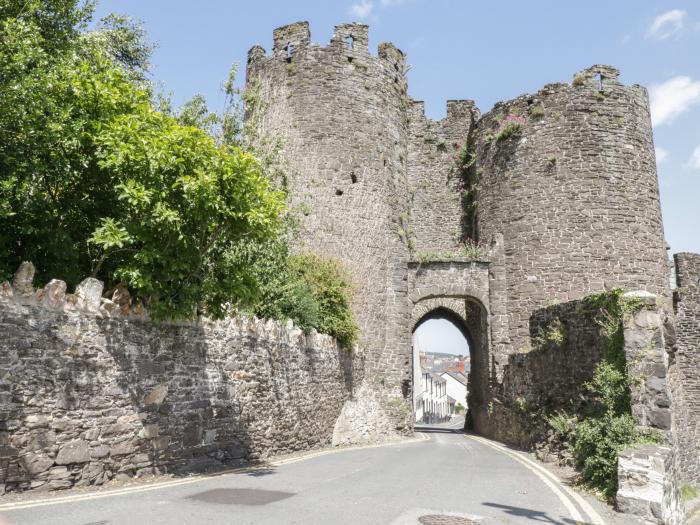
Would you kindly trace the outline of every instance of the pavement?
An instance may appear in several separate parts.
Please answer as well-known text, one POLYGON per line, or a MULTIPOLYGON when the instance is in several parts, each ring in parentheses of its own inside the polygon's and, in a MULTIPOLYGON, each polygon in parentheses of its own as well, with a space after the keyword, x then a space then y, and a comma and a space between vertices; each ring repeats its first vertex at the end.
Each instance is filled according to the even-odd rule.
POLYGON ((616 521, 604 507, 572 490, 527 455, 486 439, 463 434, 460 421, 451 424, 417 428, 419 439, 376 447, 345 449, 232 473, 171 480, 119 488, 83 491, 68 491, 58 494, 28 494, 15 499, 0 498, 0 519, 12 525, 210 524, 399 525, 418 525, 420 517, 435 516, 422 522, 448 525, 495 524, 607 525, 616 521))

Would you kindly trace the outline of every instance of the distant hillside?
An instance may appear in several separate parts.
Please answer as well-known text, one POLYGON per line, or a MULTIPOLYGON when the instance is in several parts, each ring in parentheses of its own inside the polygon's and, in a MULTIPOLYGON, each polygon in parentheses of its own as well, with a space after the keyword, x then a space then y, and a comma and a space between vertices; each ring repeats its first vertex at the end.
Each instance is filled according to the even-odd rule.
MULTIPOLYGON (((424 352, 426 356, 430 355, 439 358, 455 358, 459 356, 458 354, 445 353, 439 352, 431 352, 427 351, 425 352, 424 352)), ((468 359, 470 354, 466 353, 468 354, 463 354, 464 357, 468 359)))

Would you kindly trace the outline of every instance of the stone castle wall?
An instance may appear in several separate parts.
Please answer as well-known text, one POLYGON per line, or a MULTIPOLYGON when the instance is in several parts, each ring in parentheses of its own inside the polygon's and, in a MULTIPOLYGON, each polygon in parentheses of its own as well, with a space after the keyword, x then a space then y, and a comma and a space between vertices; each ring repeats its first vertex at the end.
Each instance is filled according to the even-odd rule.
MULTIPOLYGON (((406 270, 407 263, 408 199, 406 168, 408 149, 407 103, 404 54, 390 44, 380 44, 377 57, 369 53, 367 26, 355 24, 337 26, 330 44, 324 47, 311 43, 308 24, 304 22, 275 29, 273 49, 268 56, 260 46, 253 47, 248 55, 247 86, 258 86, 263 107, 259 128, 260 135, 281 138, 289 165, 287 180, 290 206, 302 210, 299 248, 314 251, 340 260, 352 277, 356 290, 352 305, 361 329, 361 345, 366 351, 367 378, 375 384, 372 389, 385 405, 403 400, 402 385, 410 381, 410 367, 403 364, 410 359, 410 331, 404 328, 404 321, 410 314, 407 297, 406 270)), ((399 431, 410 432, 410 424, 401 410, 395 418, 389 409, 383 433, 391 433, 397 426, 399 431)))
POLYGON ((465 235, 463 220, 462 199, 459 176, 454 170, 459 152, 463 148, 479 117, 479 112, 472 101, 447 101, 447 118, 436 122, 425 117, 423 102, 412 102, 409 115, 409 139, 408 168, 410 211, 410 229, 413 250, 417 253, 425 253, 443 255, 450 251, 459 252, 458 244, 465 235))
POLYGON ((691 253, 678 253, 675 257, 677 283, 675 307, 675 362, 672 368, 673 399, 674 407, 674 425, 677 437, 681 471, 684 481, 700 486, 700 308, 700 255, 691 253))
POLYGON ((318 448, 331 444, 334 428, 344 403, 351 398, 363 366, 348 351, 342 350, 330 336, 307 334, 289 324, 240 317, 214 322, 203 319, 193 323, 155 324, 142 316, 120 313, 118 305, 101 298, 102 284, 93 279, 83 283, 74 294, 65 295, 65 283, 53 281, 37 293, 29 286, 2 284, 0 304, 0 492, 29 489, 54 490, 164 472, 183 473, 243 465, 275 455, 318 448))
POLYGON ((530 331, 529 320, 532 313, 554 301, 566 302, 613 287, 647 291, 668 297, 667 267, 647 94, 643 87, 622 85, 618 80, 618 70, 605 66, 594 66, 576 76, 571 84, 550 84, 539 92, 496 105, 478 124, 476 134, 478 189, 478 232, 485 240, 500 232, 504 238, 507 306, 511 343, 515 351, 526 346, 530 331), (508 119, 519 124, 519 132, 509 137, 501 133, 508 125, 508 119))

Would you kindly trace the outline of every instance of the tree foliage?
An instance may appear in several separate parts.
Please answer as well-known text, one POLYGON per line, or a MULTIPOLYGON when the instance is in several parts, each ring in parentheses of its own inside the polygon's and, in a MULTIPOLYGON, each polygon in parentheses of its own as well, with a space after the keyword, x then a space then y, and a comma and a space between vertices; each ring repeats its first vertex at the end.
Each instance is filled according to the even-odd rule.
POLYGON ((346 277, 335 262, 309 254, 291 255, 288 245, 291 218, 284 219, 284 194, 273 187, 283 171, 278 140, 255 140, 260 107, 254 89, 244 93, 235 87, 235 66, 223 87, 227 102, 221 115, 209 112, 203 97, 198 96, 173 113, 167 104, 158 104, 146 77, 152 48, 142 27, 126 16, 109 15, 92 31, 85 31, 94 9, 91 1, 67 0, 0 0, 0 278, 8 278, 23 259, 36 263, 39 284, 60 275, 71 287, 90 274, 112 286, 123 283, 147 306, 154 319, 189 318, 199 309, 216 318, 244 309, 263 317, 294 320, 298 326, 331 334, 347 347, 355 341, 358 332, 349 305, 350 288, 346 277), (243 101, 249 118, 243 121, 243 101))
POLYGON ((35 261, 42 281, 61 274, 71 285, 90 273, 109 283, 124 282, 142 297, 155 317, 187 317, 202 303, 212 315, 222 315, 227 306, 249 294, 245 268, 221 270, 226 250, 241 239, 265 239, 275 236, 283 206, 282 194, 273 190, 254 156, 236 147, 221 145, 199 128, 180 124, 176 119, 155 110, 148 86, 136 81, 130 71, 115 61, 114 48, 86 44, 78 30, 89 15, 88 7, 65 1, 29 1, 16 13, 3 7, 0 33, 0 268, 7 277, 22 259, 35 261))

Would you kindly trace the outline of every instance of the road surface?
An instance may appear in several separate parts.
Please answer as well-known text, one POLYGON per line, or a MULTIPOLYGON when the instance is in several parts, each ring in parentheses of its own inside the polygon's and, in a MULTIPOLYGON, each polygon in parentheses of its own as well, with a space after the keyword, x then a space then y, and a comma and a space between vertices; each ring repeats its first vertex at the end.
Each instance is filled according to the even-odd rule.
POLYGON ((536 524, 573 525, 577 523, 601 524, 605 522, 580 498, 523 455, 477 437, 469 436, 443 425, 426 429, 419 440, 372 448, 349 449, 249 471, 207 477, 170 480, 162 483, 83 493, 65 492, 56 496, 34 494, 17 503, 0 501, 0 513, 11 525, 108 525, 203 524, 416 525, 422 516, 449 515, 452 521, 433 521, 447 525, 488 524, 536 524))

